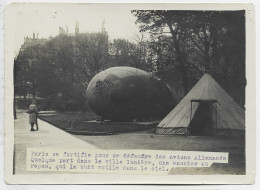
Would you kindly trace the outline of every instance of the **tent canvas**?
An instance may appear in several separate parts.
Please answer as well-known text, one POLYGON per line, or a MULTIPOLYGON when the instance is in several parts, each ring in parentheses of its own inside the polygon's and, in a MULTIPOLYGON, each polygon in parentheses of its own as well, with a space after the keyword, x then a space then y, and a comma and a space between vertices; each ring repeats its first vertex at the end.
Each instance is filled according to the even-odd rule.
POLYGON ((191 134, 194 135, 207 135, 214 134, 217 132, 234 130, 243 131, 245 130, 245 112, 225 91, 211 76, 210 74, 206 73, 190 91, 180 102, 158 125, 156 129, 156 134, 180 134, 187 135, 191 134))

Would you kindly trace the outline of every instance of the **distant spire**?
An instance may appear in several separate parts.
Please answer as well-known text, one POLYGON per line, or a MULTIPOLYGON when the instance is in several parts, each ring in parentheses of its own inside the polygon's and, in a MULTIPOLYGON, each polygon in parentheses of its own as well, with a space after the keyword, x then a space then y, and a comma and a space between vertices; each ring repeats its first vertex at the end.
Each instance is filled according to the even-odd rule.
POLYGON ((76 19, 76 21, 75 34, 79 34, 79 23, 76 19))
POLYGON ((105 26, 104 28, 105 22, 105 18, 102 23, 102 33, 105 33, 105 26))

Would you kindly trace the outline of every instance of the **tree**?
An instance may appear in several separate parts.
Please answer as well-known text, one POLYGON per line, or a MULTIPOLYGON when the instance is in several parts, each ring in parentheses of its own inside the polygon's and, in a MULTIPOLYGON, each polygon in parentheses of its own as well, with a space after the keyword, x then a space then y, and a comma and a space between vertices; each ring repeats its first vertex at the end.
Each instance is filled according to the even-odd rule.
POLYGON ((136 23, 140 23, 140 32, 149 31, 151 38, 151 48, 153 56, 150 60, 153 62, 155 75, 163 77, 165 81, 171 82, 173 80, 179 81, 181 79, 185 95, 193 85, 202 75, 204 70, 210 70, 210 72, 225 89, 243 106, 245 81, 245 22, 244 11, 187 11, 153 10, 139 10, 131 12, 137 17, 136 23), (170 74, 180 75, 173 78, 170 74), (236 89, 240 89, 238 94, 236 89))
POLYGON ((193 22, 188 29, 189 33, 188 40, 192 41, 192 43, 197 52, 203 57, 202 62, 205 68, 211 71, 214 76, 227 91, 243 106, 245 79, 245 11, 206 11, 200 12, 196 11, 191 13, 193 22))
POLYGON ((14 80, 15 94, 18 95, 23 95, 24 97, 28 94, 32 94, 34 98, 35 96, 36 98, 37 90, 38 90, 37 79, 38 74, 37 67, 38 67, 41 55, 41 46, 34 46, 33 48, 31 47, 26 48, 23 52, 20 52, 16 59, 14 61, 14 80))
POLYGON ((114 39, 112 43, 111 41, 109 45, 110 63, 110 66, 128 66, 135 67, 137 66, 136 59, 137 59, 135 56, 136 46, 135 44, 128 41, 129 40, 121 39, 114 39))
MULTIPOLYGON (((131 11, 137 18, 137 23, 142 23, 140 26, 140 31, 144 32, 145 31, 150 31, 152 40, 155 43, 161 43, 170 50, 173 52, 169 53, 174 56, 171 62, 174 66, 174 69, 178 71, 181 74, 183 86, 185 93, 187 93, 191 85, 189 85, 189 79, 190 75, 188 75, 187 70, 188 66, 194 68, 201 73, 201 68, 186 59, 186 55, 184 51, 183 41, 184 41, 187 34, 186 27, 190 21, 188 16, 187 18, 188 13, 180 11, 155 10, 154 10, 150 10, 146 11, 131 11), (162 42, 162 38, 167 40, 167 42, 162 42), (165 37, 164 34, 168 34, 165 37)), ((168 52, 165 53, 164 56, 167 56, 168 52)), ((161 54, 157 56, 161 58, 162 54, 161 54)), ((162 51, 158 52, 162 53, 162 51)))
POLYGON ((99 101, 98 100, 97 104, 100 104, 103 105, 99 107, 103 108, 100 113, 101 117, 101 121, 103 121, 104 117, 104 113, 106 105, 105 104, 107 97, 109 97, 109 94, 114 85, 109 79, 105 79, 104 81, 98 80, 96 83, 96 85, 94 89, 93 87, 94 94, 98 97, 99 101))
POLYGON ((14 78, 15 94, 25 96, 31 93, 34 97, 38 96, 46 99, 47 103, 55 109, 58 109, 59 111, 66 110, 74 111, 78 109, 86 109, 79 105, 85 104, 85 92, 88 85, 93 76, 105 68, 107 63, 108 55, 108 37, 106 33, 96 33, 92 34, 78 34, 75 36, 60 35, 49 40, 46 44, 26 47, 23 51, 20 51, 18 56, 14 61, 14 78), (60 102, 59 105, 54 102, 60 102))
POLYGON ((83 78, 84 84, 87 88, 87 86, 89 82, 92 78, 94 76, 105 68, 108 62, 108 37, 106 33, 89 33, 91 34, 85 33, 87 34, 78 34, 75 39, 75 45, 74 52, 75 54, 74 58, 75 58, 72 65, 74 66, 78 73, 80 73, 83 78))
POLYGON ((149 64, 148 63, 148 48, 149 42, 144 39, 144 35, 134 34, 134 37, 132 41, 131 41, 124 39, 115 39, 111 42, 109 44, 109 56, 110 58, 108 67, 115 66, 128 66, 137 68, 142 69, 146 71, 150 71, 151 69, 149 64))

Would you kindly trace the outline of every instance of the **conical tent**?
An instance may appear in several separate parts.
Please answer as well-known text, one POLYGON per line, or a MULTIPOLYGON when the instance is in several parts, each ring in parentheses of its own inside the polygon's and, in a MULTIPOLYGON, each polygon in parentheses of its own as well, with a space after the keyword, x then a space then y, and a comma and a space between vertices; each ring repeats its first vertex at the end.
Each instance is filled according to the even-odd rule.
POLYGON ((245 128, 245 112, 225 91, 207 72, 190 91, 180 102, 158 125, 156 129, 156 134, 164 134, 205 135, 216 134, 220 132, 238 130, 243 131, 245 128))

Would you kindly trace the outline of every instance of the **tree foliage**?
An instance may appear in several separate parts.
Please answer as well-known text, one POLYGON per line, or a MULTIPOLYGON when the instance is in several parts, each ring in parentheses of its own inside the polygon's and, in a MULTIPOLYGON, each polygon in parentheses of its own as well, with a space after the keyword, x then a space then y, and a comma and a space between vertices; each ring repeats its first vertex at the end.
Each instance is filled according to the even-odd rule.
POLYGON ((155 69, 154 73, 169 83, 175 84, 175 90, 181 90, 181 85, 185 95, 200 77, 201 77, 205 70, 209 70, 214 77, 237 101, 242 106, 244 106, 245 76, 245 20, 244 11, 183 11, 161 10, 135 10, 131 12, 137 18, 136 23, 140 24, 140 31, 150 33, 152 54, 154 55, 152 61, 155 69))
POLYGON ((73 111, 84 109, 83 105, 85 105, 85 94, 86 88, 91 78, 97 73, 107 66, 107 46, 104 35, 100 33, 96 33, 94 34, 81 34, 74 36, 60 35, 50 40, 44 45, 40 45, 28 47, 21 51, 14 62, 14 74, 15 78, 14 82, 15 86, 15 94, 20 95, 25 97, 27 94, 31 94, 35 97, 36 95, 40 97, 45 98, 51 107, 60 111, 70 110, 73 111))
POLYGON ((137 68, 145 70, 149 70, 149 65, 147 65, 147 51, 149 42, 145 41, 143 35, 135 35, 134 43, 124 39, 115 39, 109 44, 109 48, 110 62, 109 60, 110 65, 108 66, 128 66, 137 68))

